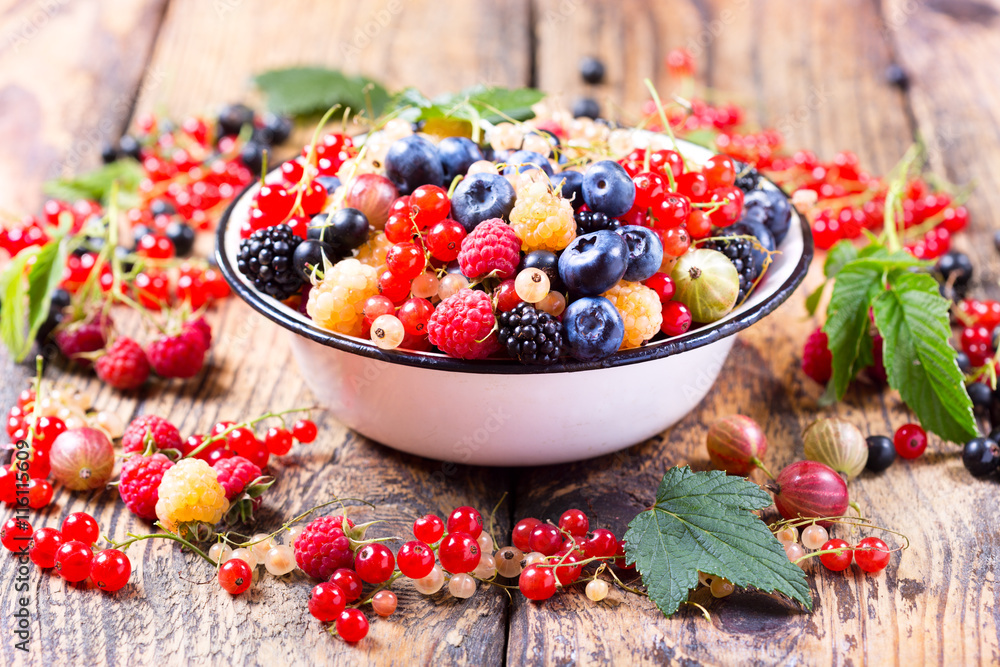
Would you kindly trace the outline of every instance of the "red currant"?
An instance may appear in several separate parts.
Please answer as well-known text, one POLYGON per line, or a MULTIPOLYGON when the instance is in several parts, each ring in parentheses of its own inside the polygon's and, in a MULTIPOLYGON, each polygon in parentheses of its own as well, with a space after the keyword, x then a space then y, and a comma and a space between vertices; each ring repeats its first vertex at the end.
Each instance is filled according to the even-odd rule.
POLYGON ((410 206, 416 209, 412 219, 419 229, 423 230, 440 221, 444 220, 450 212, 450 201, 445 190, 439 186, 431 185, 421 185, 414 190, 409 198, 410 206))
POLYGON ((275 427, 271 427, 265 434, 264 442, 269 453, 278 456, 286 455, 291 449, 293 442, 293 437, 289 431, 283 428, 275 427))
POLYGON ((310 217, 319 213, 324 209, 327 200, 328 194, 322 184, 314 180, 306 186, 302 195, 301 203, 302 209, 306 215, 310 217))
POLYGON ((413 532, 418 540, 428 544, 432 544, 440 540, 444 533, 444 522, 439 517, 429 514, 417 519, 414 523, 413 532))
POLYGON ((636 193, 633 209, 644 211, 649 208, 657 206, 662 200, 667 191, 667 188, 663 178, 658 174, 654 172, 643 172, 632 178, 636 193))
POLYGON ((395 314, 395 306, 392 300, 382 294, 369 297, 365 302, 363 309, 364 318, 370 323, 382 315, 391 314, 395 314))
POLYGON ((855 548, 854 555, 854 559, 860 569, 869 573, 873 573, 881 571, 888 565, 891 555, 888 546, 880 539, 876 537, 868 537, 861 540, 855 548))
POLYGON ((479 564, 481 557, 479 545, 476 539, 467 533, 456 532, 447 534, 442 541, 438 549, 438 557, 443 568, 453 574, 467 573, 473 571, 479 564))
POLYGON ((839 539, 830 539, 822 545, 821 550, 825 550, 844 549, 838 553, 821 554, 819 558, 822 564, 828 569, 832 571, 842 571, 846 569, 850 566, 853 556, 853 552, 846 541, 839 539))
POLYGON ((78 512, 68 515, 61 525, 61 532, 68 541, 78 541, 89 546, 94 544, 100 538, 100 529, 95 519, 90 515, 84 512, 78 512))
POLYGON ((27 520, 13 517, 11 517, 0 528, 0 543, 8 550, 12 552, 16 552, 29 544, 33 534, 33 528, 27 520))
POLYGON ((172 241, 167 237, 155 235, 145 235, 140 241, 138 245, 137 252, 140 256, 156 259, 168 259, 174 255, 174 247, 172 241))
POLYGON ((102 590, 109 592, 118 591, 126 585, 131 575, 131 564, 126 554, 117 549, 107 549, 97 554, 93 561, 90 575, 95 584, 102 590))
POLYGON ((531 551, 536 551, 548 556, 554 555, 559 550, 562 545, 563 541, 562 535, 556 527, 549 524, 540 523, 535 526, 530 535, 528 544, 531 551))
POLYGON ((55 567, 60 576, 67 581, 72 582, 82 581, 90 575, 93 558, 93 553, 89 545, 77 540, 71 540, 63 543, 56 551, 54 561, 55 567))
POLYGON ((292 434, 296 440, 304 444, 312 443, 316 439, 318 432, 316 424, 310 420, 306 419, 299 419, 293 425, 292 430, 292 434))
POLYGON ((416 244, 408 242, 394 244, 386 254, 386 264, 389 271, 396 277, 410 281, 424 271, 426 260, 424 254, 416 244))
POLYGON ((246 561, 238 558, 232 558, 223 563, 219 568, 218 579, 220 586, 225 590, 232 595, 237 595, 243 593, 251 586, 252 580, 252 569, 246 561))
POLYGON ((355 570, 363 581, 372 584, 381 584, 389 579, 395 568, 395 559, 391 551, 381 543, 372 543, 364 546, 358 551, 355 557, 355 570))
POLYGON ((718 227, 725 227, 737 221, 742 213, 744 199, 743 192, 734 186, 712 189, 709 201, 714 204, 722 203, 719 208, 707 214, 712 223, 718 227))
POLYGON ((53 568, 56 551, 67 540, 56 528, 44 527, 34 532, 29 547, 29 557, 38 567, 45 568, 53 568))
POLYGON ((406 300, 410 296, 411 284, 411 279, 403 278, 395 274, 391 270, 387 270, 378 277, 378 285, 380 293, 396 303, 400 303, 406 300))
POLYGON ((28 474, 31 479, 44 479, 48 477, 51 471, 51 467, 49 451, 45 449, 35 449, 32 453, 28 461, 28 474))
POLYGON ((662 305, 668 302, 674 297, 676 288, 675 284, 671 278, 665 273, 656 273, 644 282, 646 286, 654 290, 657 294, 662 305))
POLYGON ((617 539, 611 531, 604 529, 596 529, 583 541, 582 546, 584 554, 589 558, 605 558, 613 556, 617 552, 618 543, 617 539))
POLYGON ((400 214, 393 214, 388 217, 383 230, 387 240, 393 243, 399 243, 408 242, 412 240, 416 230, 412 222, 408 216, 400 214))
POLYGON ((923 454, 927 446, 927 437, 923 428, 916 424, 905 424, 896 431, 894 437, 894 446, 897 452, 902 458, 909 459, 913 459, 917 458, 923 454))
POLYGON ((663 304, 661 331, 668 336, 676 336, 685 333, 690 329, 693 320, 691 312, 683 303, 676 301, 670 301, 663 304))
POLYGON ((289 160, 282 164, 280 171, 284 181, 289 186, 297 184, 302 178, 304 171, 303 163, 297 160, 289 160))
POLYGON ((406 333, 413 336, 425 335, 427 324, 433 314, 435 309, 428 299, 415 297, 407 300, 400 307, 397 315, 402 324, 406 333))
POLYGON ((328 622, 335 621, 345 609, 347 602, 345 594, 335 583, 323 582, 314 587, 308 603, 309 613, 322 622, 328 622))
POLYGON ((537 518, 525 518, 518 522, 515 526, 512 532, 512 545, 526 554, 531 551, 529 544, 531 534, 535 527, 541 523, 537 518))
POLYGON ((351 608, 343 611, 336 620, 336 629, 338 634, 347 642, 352 643, 360 641, 367 636, 369 629, 369 622, 363 613, 357 609, 351 608))
POLYGON ((24 389, 18 396, 16 404, 17 408, 23 411, 27 405, 34 402, 35 398, 35 391, 32 389, 24 389))
POLYGON ((56 438, 62 433, 66 431, 66 427, 63 421, 56 417, 41 417, 34 429, 35 435, 32 444, 35 449, 43 449, 48 450, 56 438))
POLYGON ((508 312, 514 309, 523 300, 516 294, 515 279, 509 279, 500 283, 494 294, 499 312, 508 312))
POLYGON ((692 210, 688 198, 679 194, 670 194, 659 202, 653 209, 653 227, 662 230, 674 228, 686 223, 690 216, 692 210))
POLYGON ((562 586, 566 586, 575 582, 580 576, 583 569, 583 565, 576 565, 581 559, 576 552, 569 552, 553 562, 552 568, 558 581, 562 586))
POLYGON ((669 171, 675 179, 683 174, 684 170, 683 160, 678 152, 671 150, 658 150, 650 154, 650 169, 667 179, 667 172, 669 171))
POLYGON ((466 533, 474 538, 478 538, 483 530, 483 519, 480 513, 472 507, 464 506, 456 509, 450 514, 447 520, 447 529, 449 533, 466 533))
POLYGON ((459 223, 451 219, 445 219, 432 226, 426 237, 426 245, 431 254, 435 259, 446 262, 456 259, 460 250, 462 241, 466 235, 465 228, 459 223))
POLYGON ((347 568, 338 568, 331 576, 329 580, 332 583, 337 585, 343 592, 348 603, 354 602, 360 598, 363 586, 362 580, 354 570, 347 568))
POLYGON ((419 579, 428 575, 434 567, 435 559, 433 550, 425 543, 418 540, 406 542, 397 553, 397 559, 399 570, 403 575, 412 579, 419 579))
POLYGON ((556 592, 556 578, 552 568, 533 563, 523 570, 520 575, 518 585, 522 594, 529 599, 539 601, 550 599, 556 592))
POLYGON ((559 528, 575 536, 581 537, 586 535, 589 530, 589 521, 585 513, 578 509, 570 509, 562 514, 559 521, 559 528))
POLYGON ((691 201, 698 202, 702 202, 707 199, 709 188, 708 182, 704 175, 696 172, 681 174, 676 179, 677 192, 688 197, 691 201))
POLYGON ((28 485, 28 503, 30 508, 35 509, 40 509, 45 507, 51 502, 54 492, 52 484, 48 481, 44 479, 30 479, 28 485))
POLYGON ((710 189, 730 186, 734 186, 736 175, 736 169, 734 161, 726 155, 713 155, 703 165, 701 172, 705 177, 708 183, 710 189))
POLYGON ((665 255, 669 257, 680 257, 688 251, 691 245, 691 238, 685 226, 669 229, 662 233, 661 237, 665 255))

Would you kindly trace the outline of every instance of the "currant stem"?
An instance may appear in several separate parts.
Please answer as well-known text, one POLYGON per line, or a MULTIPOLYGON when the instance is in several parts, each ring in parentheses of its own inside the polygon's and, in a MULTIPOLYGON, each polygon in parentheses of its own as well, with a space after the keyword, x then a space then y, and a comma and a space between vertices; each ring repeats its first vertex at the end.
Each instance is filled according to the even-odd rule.
POLYGON ((302 408, 294 408, 277 412, 269 412, 250 420, 236 424, 226 428, 223 432, 206 438, 201 444, 183 458, 190 458, 195 456, 205 450, 209 444, 216 442, 225 438, 226 435, 239 428, 248 428, 266 419, 282 416, 286 414, 300 412, 307 412, 322 409, 317 406, 302 408))
POLYGON ((751 461, 754 465, 768 476, 772 480, 776 479, 774 475, 766 468, 762 461, 757 457, 752 457, 751 461))
MULTIPOLYGON (((123 550, 132 544, 141 541, 154 538, 160 538, 172 540, 180 543, 190 549, 213 566, 219 565, 200 549, 189 541, 175 534, 168 531, 163 533, 155 533, 139 536, 132 533, 127 533, 128 537, 133 538, 123 542, 116 542, 107 537, 104 538, 111 544, 113 548, 123 550)), ((157 521, 156 526, 163 528, 157 521)))
POLYGON ((344 499, 334 499, 320 504, 309 509, 286 522, 276 531, 259 540, 240 543, 234 541, 230 539, 230 535, 242 535, 233 531, 222 533, 219 536, 222 540, 240 548, 245 548, 276 537, 288 529, 297 522, 300 521, 319 509, 335 504, 340 504, 346 513, 345 501, 360 502, 374 508, 374 505, 363 500, 354 498, 346 498, 344 499))
POLYGON ((395 581, 404 576, 400 571, 396 570, 393 573, 387 581, 382 583, 371 592, 368 598, 351 606, 357 608, 371 603, 375 595, 381 591, 391 588, 391 586, 395 581))

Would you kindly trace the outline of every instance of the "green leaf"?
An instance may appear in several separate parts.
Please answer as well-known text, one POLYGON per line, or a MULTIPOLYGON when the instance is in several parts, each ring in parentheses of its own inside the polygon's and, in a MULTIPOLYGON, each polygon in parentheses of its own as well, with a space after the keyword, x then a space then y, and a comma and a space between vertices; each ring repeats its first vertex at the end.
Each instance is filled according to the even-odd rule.
POLYGON ((28 248, 17 254, 11 261, 0 278, 0 286, 2 286, 2 306, 0 306, 0 339, 8 349, 12 357, 19 361, 25 357, 31 345, 31 339, 26 337, 27 282, 24 275, 29 259, 39 253, 37 248, 28 248))
POLYGON ((971 401, 964 387, 964 379, 956 360, 957 352, 950 345, 949 302, 939 295, 937 282, 930 275, 898 270, 889 275, 889 288, 874 301, 875 322, 884 340, 884 361, 890 385, 899 391, 904 401, 916 414, 925 428, 950 441, 964 443, 978 434, 971 401))
POLYGON ((707 129, 698 129, 684 134, 683 139, 692 143, 714 150, 716 145, 715 142, 718 135, 718 131, 707 129))
POLYGON ((441 118, 456 118, 476 122, 481 119, 494 124, 510 119, 521 121, 535 117, 531 107, 545 97, 543 92, 530 88, 522 88, 512 89, 497 87, 474 86, 458 92, 441 95, 431 100, 412 87, 397 93, 392 102, 392 108, 399 109, 410 107, 419 111, 403 112, 403 117, 413 121, 441 118))
POLYGON ((36 260, 30 270, 28 277, 28 340, 32 341, 49 314, 52 294, 58 286, 63 276, 68 250, 68 244, 64 236, 60 236, 48 242, 38 253, 36 260))
POLYGON ((814 290, 806 299, 805 306, 809 315, 813 316, 817 310, 828 281, 824 281, 821 285, 814 290))
POLYGON ((827 311, 827 319, 822 329, 828 335, 828 346, 832 354, 833 375, 831 379, 834 394, 838 399, 843 397, 851 381, 859 370, 875 362, 872 357, 869 314, 871 302, 883 288, 882 279, 886 271, 873 260, 856 260, 846 264, 838 273, 827 311))
POLYGON ((267 98, 268 107, 276 113, 297 116, 321 114, 337 104, 351 108, 354 113, 361 111, 379 116, 389 101, 389 95, 384 86, 370 78, 362 76, 347 76, 340 71, 321 67, 292 67, 267 71, 255 76, 254 81, 267 98))
POLYGON ((651 598, 664 615, 671 616, 697 585, 699 571, 728 579, 735 585, 782 593, 812 609, 812 600, 804 572, 789 561, 781 545, 760 518, 752 512, 770 506, 772 499, 768 493, 745 478, 727 475, 720 471, 693 473, 689 467, 668 469, 660 484, 655 505, 632 520, 624 537, 627 562, 636 564, 651 598))
POLYGON ((858 258, 858 251, 851 241, 847 240, 841 240, 828 251, 824 264, 824 274, 828 279, 834 278, 839 271, 848 263, 858 258))
POLYGON ((108 203, 108 197, 114 183, 118 181, 120 194, 124 195, 119 202, 123 206, 128 206, 144 176, 144 171, 138 162, 127 157, 72 178, 63 178, 47 181, 43 186, 43 190, 48 196, 65 201, 74 201, 83 199, 108 203))

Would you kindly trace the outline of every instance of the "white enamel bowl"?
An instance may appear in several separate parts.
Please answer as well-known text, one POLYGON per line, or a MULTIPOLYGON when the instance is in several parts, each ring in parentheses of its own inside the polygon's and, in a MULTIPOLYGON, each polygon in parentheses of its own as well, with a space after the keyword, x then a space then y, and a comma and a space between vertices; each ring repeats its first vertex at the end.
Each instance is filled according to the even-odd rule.
MULTIPOLYGON (((464 361, 441 354, 381 350, 367 340, 334 333, 315 326, 308 317, 257 291, 236 269, 240 224, 247 216, 256 185, 247 189, 229 208, 219 225, 217 254, 220 266, 233 289, 259 313, 289 330, 292 349, 303 378, 318 400, 344 424, 373 440, 405 452, 455 463, 496 466, 529 466, 574 461, 613 452, 652 437, 674 424, 697 406, 712 387, 735 340, 735 334, 763 318, 784 302, 803 280, 814 251, 808 227, 793 208, 790 229, 764 278, 744 304, 721 320, 680 336, 616 354, 600 362, 584 363, 571 361, 542 369, 506 360, 464 361)), ((689 158, 700 162, 710 153, 693 145, 683 147, 689 158)))

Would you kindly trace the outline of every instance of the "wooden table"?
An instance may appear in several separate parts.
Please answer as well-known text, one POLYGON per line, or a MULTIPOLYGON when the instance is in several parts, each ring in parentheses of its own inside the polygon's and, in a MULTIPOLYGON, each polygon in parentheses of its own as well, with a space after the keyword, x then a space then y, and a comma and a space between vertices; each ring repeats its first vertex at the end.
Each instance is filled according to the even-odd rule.
MULTIPOLYGON (((582 55, 597 55, 607 64, 607 81, 596 93, 604 105, 634 114, 645 97, 643 76, 670 89, 663 58, 671 47, 688 46, 698 58, 698 79, 746 106, 752 122, 782 129, 791 145, 811 148, 824 158, 850 148, 876 173, 886 172, 917 137, 928 143, 935 173, 978 186, 969 203, 973 228, 955 244, 971 254, 978 271, 976 290, 996 298, 999 265, 991 239, 1000 204, 1000 154, 995 151, 1000 120, 998 0, 691 0, 322 1, 196 0, 2 0, 0 4, 0 205, 6 211, 36 211, 43 178, 97 165, 100 141, 120 135, 137 112, 156 110, 178 117, 250 95, 249 75, 264 68, 299 63, 320 63, 377 76, 392 87, 415 85, 431 95, 480 82, 511 86, 533 84, 571 100, 583 90, 575 67, 582 55), (885 83, 883 72, 894 61, 911 73, 911 88, 905 93, 885 83)), ((795 613, 766 596, 743 592, 711 605, 712 622, 689 608, 668 621, 645 599, 616 592, 609 603, 594 606, 578 591, 538 605, 491 588, 463 602, 442 594, 426 598, 400 584, 400 611, 389 621, 375 620, 369 637, 354 648, 326 635, 305 608, 311 584, 300 576, 286 584, 267 576, 247 594, 234 599, 208 583, 209 569, 164 540, 144 542, 130 550, 135 568, 130 587, 116 596, 74 589, 51 575, 31 571, 32 638, 28 655, 14 650, 11 614, 16 603, 14 558, 0 558, 0 664, 258 663, 497 664, 581 663, 840 664, 996 663, 1000 658, 1000 596, 997 585, 997 483, 968 476, 953 446, 934 441, 925 457, 852 482, 851 493, 875 522, 907 533, 913 546, 878 576, 814 572, 815 614, 795 613)), ((770 439, 769 465, 776 469, 801 456, 801 429, 820 414, 845 416, 868 433, 887 433, 909 419, 896 396, 859 388, 832 410, 817 409, 820 390, 799 371, 801 343, 816 324, 805 317, 802 289, 774 315, 740 336, 719 382, 703 405, 673 429, 617 455, 570 465, 531 469, 448 468, 371 443, 326 417, 317 445, 297 448, 273 466, 279 482, 263 510, 262 529, 334 495, 361 497, 376 503, 381 534, 406 535, 412 518, 466 504, 489 509, 507 494, 496 519, 507 535, 513 517, 556 518, 566 507, 581 507, 619 535, 633 514, 651 503, 658 478, 672 464, 708 467, 703 434, 717 416, 740 411, 761 421, 770 439)), ((218 335, 207 370, 188 383, 157 383, 135 395, 111 392, 92 378, 58 369, 51 375, 96 392, 96 403, 127 418, 140 412, 166 415, 186 433, 203 431, 218 419, 235 419, 312 402, 296 371, 283 333, 233 298, 211 316, 218 335)), ((114 536, 148 528, 125 511, 113 489, 89 495, 60 494, 34 524, 54 525, 68 512, 94 509, 104 530, 114 536)), ((5 361, 0 405, 10 406, 32 371, 5 361)))

